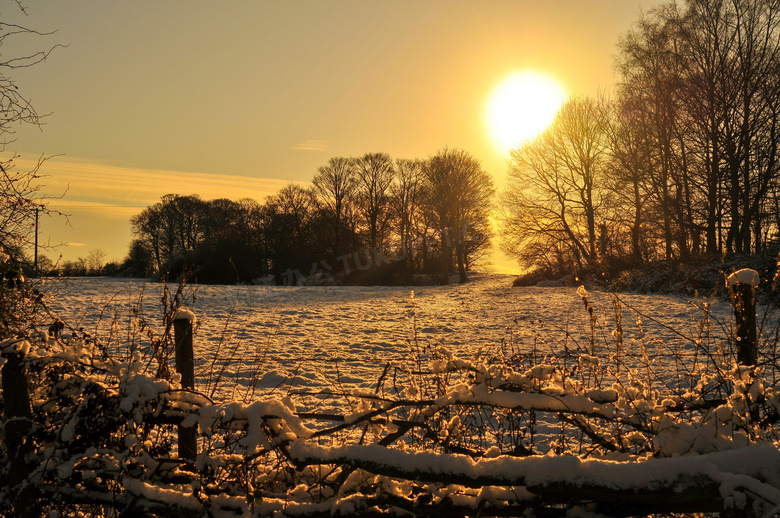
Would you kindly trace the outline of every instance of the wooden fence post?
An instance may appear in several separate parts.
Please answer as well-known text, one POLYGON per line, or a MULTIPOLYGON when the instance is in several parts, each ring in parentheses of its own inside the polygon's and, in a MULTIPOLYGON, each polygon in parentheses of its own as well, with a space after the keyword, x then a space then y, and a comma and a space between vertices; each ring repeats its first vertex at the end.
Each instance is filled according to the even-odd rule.
MULTIPOLYGON (((181 376, 182 389, 194 389, 194 361, 193 338, 193 324, 195 317, 191 311, 181 308, 173 316, 175 351, 175 369, 181 376)), ((193 461, 197 458, 197 425, 189 427, 178 426, 178 449, 180 458, 193 461)))
POLYGON ((3 352, 3 356, 6 360, 2 368, 2 383, 5 426, 4 439, 10 463, 9 470, 9 481, 14 497, 13 505, 16 515, 26 517, 38 516, 38 496, 35 486, 26 482, 34 467, 25 459, 28 454, 33 452, 33 443, 27 439, 32 426, 32 413, 24 362, 24 350, 18 346, 26 341, 18 341, 7 346, 3 352))
POLYGON ((759 278, 758 272, 751 269, 743 269, 729 275, 727 280, 731 294, 736 326, 737 342, 737 360, 739 364, 750 366, 756 366, 758 354, 756 323, 755 291, 759 278))

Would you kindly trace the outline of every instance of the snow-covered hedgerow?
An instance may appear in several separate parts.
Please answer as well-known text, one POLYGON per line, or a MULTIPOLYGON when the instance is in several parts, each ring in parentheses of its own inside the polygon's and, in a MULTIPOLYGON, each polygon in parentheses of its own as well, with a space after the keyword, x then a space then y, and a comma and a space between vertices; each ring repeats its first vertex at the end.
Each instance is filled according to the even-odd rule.
MULTIPOLYGON (((113 357, 99 339, 61 325, 47 326, 45 310, 35 311, 2 342, 4 410, 9 404, 6 380, 20 367, 29 381, 30 417, 5 417, 0 425, 4 438, 19 421, 27 422, 22 459, 6 439, 0 462, 0 514, 83 516, 147 515, 158 516, 642 516, 653 513, 730 511, 742 515, 766 516, 780 509, 780 451, 777 446, 780 395, 761 368, 736 365, 726 347, 694 339, 697 355, 677 356, 679 376, 665 379, 646 357, 629 355, 617 322, 606 332, 584 289, 579 292, 593 325, 590 342, 573 343, 564 356, 523 355, 510 344, 497 354, 465 358, 429 342, 411 341, 408 361, 389 364, 373 389, 342 393, 339 404, 322 406, 323 393, 245 402, 216 402, 195 391, 181 389, 177 375, 165 376, 163 342, 136 347, 128 358, 113 357), (198 455, 193 461, 178 457, 178 427, 198 428, 198 455)), ((32 292, 21 297, 33 306, 40 303, 32 292)))

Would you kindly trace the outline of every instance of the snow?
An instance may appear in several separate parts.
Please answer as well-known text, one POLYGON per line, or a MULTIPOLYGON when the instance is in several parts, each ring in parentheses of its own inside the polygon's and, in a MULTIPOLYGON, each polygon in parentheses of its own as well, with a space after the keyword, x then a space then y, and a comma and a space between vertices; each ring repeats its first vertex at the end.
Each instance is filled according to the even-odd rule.
MULTIPOLYGON (((612 334, 615 319, 609 294, 565 287, 547 288, 512 288, 512 276, 481 274, 466 285, 398 287, 293 286, 200 286, 188 288, 186 314, 197 312, 199 327, 195 330, 196 389, 217 395, 229 399, 245 393, 253 397, 297 391, 322 392, 335 388, 372 390, 386 363, 404 364, 416 350, 443 349, 465 361, 475 355, 510 358, 519 355, 541 359, 547 355, 578 350, 581 363, 590 369, 606 351, 590 349, 590 319, 577 295, 586 295, 598 321, 613 344, 620 340, 625 354, 636 357, 641 349, 651 359, 667 357, 672 350, 694 353, 696 340, 715 340, 713 336, 699 336, 706 304, 711 318, 728 323, 731 316, 730 303, 719 300, 693 300, 667 295, 622 294, 622 334, 612 334)), ((159 306, 161 285, 143 280, 101 278, 76 278, 45 285, 54 295, 51 305, 59 317, 99 336, 129 334, 137 323, 132 306, 141 305, 141 313, 151 325, 162 322, 159 306)))
POLYGON ((28 340, 17 338, 10 338, 0 342, 0 354, 18 354, 24 356, 30 351, 31 345, 28 340))
POLYGON ((618 462, 596 459, 583 459, 572 456, 538 456, 521 458, 505 456, 476 459, 463 455, 441 455, 429 452, 409 452, 389 449, 376 445, 348 445, 329 447, 314 444, 308 441, 297 441, 289 449, 290 455, 299 463, 337 463, 377 470, 380 466, 406 478, 428 482, 445 482, 452 479, 472 481, 476 486, 508 484, 532 488, 558 484, 599 487, 617 490, 631 490, 642 487, 652 490, 661 487, 673 487, 677 490, 701 485, 702 481, 696 478, 703 475, 719 485, 722 496, 731 498, 744 488, 753 491, 775 505, 780 504, 780 476, 780 450, 772 445, 754 446, 703 455, 667 458, 652 458, 635 462, 618 462))
POLYGON ((186 320, 191 323, 195 323, 197 319, 196 318, 195 313, 188 309, 184 307, 180 307, 172 314, 172 320, 186 320))
MULTIPOLYGON (((254 499, 224 494, 211 501, 245 513, 250 501, 257 516, 292 511, 324 513, 360 512, 369 497, 365 488, 407 499, 425 483, 426 496, 477 510, 482 503, 499 504, 532 500, 536 489, 557 486, 632 492, 640 488, 681 491, 705 484, 717 490, 724 501, 741 509, 755 495, 766 509, 780 508, 780 452, 771 435, 746 426, 750 400, 762 399, 780 409, 780 393, 760 379, 762 373, 744 366, 723 369, 734 390, 714 407, 683 413, 668 409, 698 403, 708 378, 679 364, 702 362, 701 355, 721 350, 732 314, 728 302, 653 295, 621 294, 619 303, 608 294, 583 288, 512 288, 508 276, 480 275, 466 285, 419 287, 354 287, 197 286, 187 288, 181 298, 185 305, 173 314, 195 323, 196 393, 181 390, 178 380, 159 380, 142 369, 143 321, 162 329, 161 285, 139 280, 83 278, 47 284, 55 316, 103 339, 120 361, 113 365, 100 365, 119 379, 118 408, 135 424, 164 406, 200 432, 202 440, 220 442, 219 430, 230 422, 238 450, 220 454, 219 446, 196 459, 198 469, 221 467, 282 447, 297 468, 286 489, 254 493, 254 499), (539 413, 529 457, 512 457, 486 426, 475 456, 444 453, 399 440, 390 447, 370 443, 411 423, 423 424, 441 439, 457 445, 464 430, 475 430, 469 413, 449 413, 455 408, 496 408, 515 417, 539 413), (564 434, 554 417, 560 413, 588 419, 589 430, 624 448, 614 454, 557 454, 551 443, 564 434), (305 471, 333 463, 354 467, 336 493, 306 482, 305 471), (340 401, 338 425, 305 419, 299 414, 324 401, 340 401), (380 398, 376 380, 397 367, 409 382, 380 398), (447 380, 436 393, 414 379, 416 369, 447 380), (339 431, 363 429, 359 444, 348 435, 326 435, 328 425, 339 431), (609 370, 619 359, 635 371, 620 378, 609 370), (134 350, 127 350, 126 337, 135 337, 134 350), (648 381, 632 378, 646 373, 648 381)), ((197 489, 125 477, 121 484, 130 495, 198 510, 197 489)), ((82 363, 95 358, 93 342, 44 337, 53 358, 82 363)), ((147 453, 148 441, 127 435, 122 442, 151 471, 162 463, 147 453)), ((63 478, 80 470, 95 473, 79 456, 62 461, 56 468, 63 478)), ((75 417, 63 422, 58 440, 70 444, 78 434, 75 417)), ((42 353, 15 339, 0 343, 4 352, 42 353)), ((739 281, 757 278, 742 271, 732 275, 739 281)))
POLYGON ((122 480, 123 487, 132 494, 156 500, 162 501, 185 508, 197 511, 200 507, 200 503, 195 496, 182 493, 180 489, 175 487, 167 488, 161 487, 157 485, 153 485, 143 481, 127 477, 122 480))
POLYGON ((749 285, 755 287, 759 285, 759 275, 756 270, 745 268, 734 272, 727 277, 727 282, 729 286, 742 285, 749 285))

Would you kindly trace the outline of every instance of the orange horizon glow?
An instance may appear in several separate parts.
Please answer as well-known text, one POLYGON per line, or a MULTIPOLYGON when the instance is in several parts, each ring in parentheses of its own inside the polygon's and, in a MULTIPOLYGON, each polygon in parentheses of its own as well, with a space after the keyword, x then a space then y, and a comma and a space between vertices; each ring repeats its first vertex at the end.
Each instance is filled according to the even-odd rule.
POLYGON ((128 251, 131 213, 169 193, 198 194, 205 198, 261 198, 290 182, 306 184, 329 158, 384 151, 394 158, 424 159, 445 147, 464 149, 478 159, 500 189, 506 183, 508 150, 547 124, 517 135, 512 128, 514 118, 530 127, 530 109, 514 106, 524 99, 531 107, 543 105, 544 87, 514 88, 495 110, 500 114, 520 110, 521 115, 490 124, 486 116, 488 98, 505 82, 525 71, 546 74, 570 95, 588 95, 614 84, 612 53, 621 33, 629 29, 639 13, 662 0, 602 0, 600 8, 579 0, 562 0, 553 4, 529 1, 454 4, 444 1, 368 4, 352 0, 335 3, 307 3, 305 7, 273 2, 236 2, 229 8, 205 3, 183 10, 176 4, 74 2, 32 5, 24 12, 12 9, 2 13, 6 22, 29 26, 49 35, 5 44, 9 56, 26 55, 61 44, 42 64, 13 71, 21 91, 40 113, 47 113, 44 126, 20 126, 8 151, 35 162, 40 156, 55 156, 41 168, 41 194, 51 197, 50 206, 72 217, 41 219, 41 243, 71 243, 46 253, 71 260, 94 248, 104 249, 110 258, 122 259, 128 251))

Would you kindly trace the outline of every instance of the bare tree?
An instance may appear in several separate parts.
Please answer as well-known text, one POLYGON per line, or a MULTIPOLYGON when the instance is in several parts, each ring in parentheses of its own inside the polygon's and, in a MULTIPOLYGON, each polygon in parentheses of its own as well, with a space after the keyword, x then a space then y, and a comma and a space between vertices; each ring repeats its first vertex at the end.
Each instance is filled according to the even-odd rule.
POLYGON ((732 52, 734 41, 728 27, 730 23, 726 14, 727 6, 726 2, 704 2, 696 1, 690 3, 686 13, 670 8, 660 12, 663 22, 682 34, 684 44, 679 46, 679 61, 684 62, 683 94, 679 96, 689 127, 683 138, 687 141, 688 163, 696 176, 692 184, 698 195, 694 198, 705 235, 705 252, 715 254, 721 249, 718 228, 721 222, 722 204, 720 197, 724 166, 720 133, 727 123, 723 106, 725 99, 724 94, 730 75, 727 56, 732 52))
POLYGON ((47 201, 52 198, 41 193, 41 185, 37 182, 41 176, 39 172, 46 158, 40 158, 37 164, 30 170, 18 170, 14 163, 14 157, 0 161, 0 246, 18 259, 25 247, 34 244, 36 227, 35 223, 36 213, 43 214, 61 214, 47 208, 47 201))
MULTIPOLYGON (((0 62, 0 111, 4 115, 0 120, 0 144, 4 147, 11 142, 10 138, 19 124, 31 124, 37 126, 41 125, 41 117, 30 101, 22 92, 16 82, 10 75, 15 70, 34 66, 45 60, 53 50, 62 45, 53 45, 46 50, 33 52, 20 56, 4 57, 0 62)), ((0 48, 7 40, 27 35, 48 36, 54 32, 42 32, 20 25, 0 22, 0 48)), ((26 14, 25 8, 18 4, 16 5, 26 14)))
POLYGON ((661 6, 653 15, 640 19, 633 31, 624 36, 619 45, 620 53, 618 68, 623 77, 621 88, 636 99, 642 99, 646 115, 649 121, 648 130, 652 131, 652 148, 653 163, 651 176, 657 209, 660 214, 665 256, 668 260, 674 253, 674 244, 677 240, 683 256, 687 245, 675 227, 675 215, 679 214, 676 205, 685 199, 681 194, 683 187, 675 168, 679 163, 676 144, 682 107, 680 88, 682 81, 679 73, 682 68, 677 57, 681 35, 662 20, 675 6, 661 6))
POLYGON ((492 178, 483 170, 479 161, 465 151, 444 149, 426 161, 423 172, 426 206, 437 224, 441 245, 442 274, 444 283, 449 283, 449 270, 452 263, 452 250, 454 245, 460 282, 467 282, 466 269, 467 262, 466 254, 470 228, 489 229, 485 224, 490 215, 494 190, 492 178))
POLYGON ((183 259, 197 249, 204 237, 204 228, 208 214, 208 204, 195 195, 183 195, 169 194, 163 196, 159 202, 147 208, 131 219, 131 227, 133 235, 148 249, 152 251, 158 273, 165 273, 176 259, 183 259))
POLYGON ((651 181, 652 167, 648 127, 650 123, 644 110, 642 98, 623 95, 612 107, 608 134, 611 157, 610 172, 607 179, 608 187, 614 196, 611 218, 622 228, 618 232, 627 227, 630 238, 631 247, 630 254, 634 261, 639 262, 643 260, 642 244, 648 217, 648 206, 653 190, 651 181))
POLYGON ((419 160, 400 159, 396 161, 396 177, 391 187, 391 204, 397 233, 400 243, 401 254, 405 257, 406 264, 413 268, 414 263, 410 251, 411 245, 417 237, 422 216, 422 170, 424 162, 419 160))
POLYGON ((562 107, 552 125, 536 139, 511 152, 510 179, 508 189, 502 194, 503 214, 504 251, 521 259, 535 262, 539 255, 543 256, 564 246, 569 249, 577 263, 597 261, 597 239, 598 217, 606 192, 605 188, 608 144, 604 101, 585 98, 571 99, 562 107), (528 257, 529 251, 537 257, 528 257))
POLYGON ((130 248, 134 247, 138 250, 144 249, 149 251, 154 263, 152 270, 156 272, 163 272, 169 258, 164 255, 162 243, 162 235, 161 228, 162 220, 160 204, 158 203, 143 210, 140 214, 136 215, 131 218, 131 229, 134 239, 130 248))
POLYGON ((358 182, 357 191, 358 207, 368 234, 368 243, 372 250, 382 248, 390 222, 389 205, 390 187, 393 181, 395 173, 391 157, 385 153, 367 153, 354 161, 358 182))
MULTIPOLYGON (((38 182, 40 169, 45 160, 41 157, 31 170, 19 171, 13 161, 18 158, 16 154, 2 156, 13 139, 16 128, 20 125, 41 126, 42 118, 11 76, 14 70, 33 66, 46 59, 51 52, 60 45, 54 45, 46 50, 8 57, 4 52, 0 64, 0 245, 15 257, 21 255, 23 246, 33 244, 35 228, 33 222, 38 214, 61 214, 47 208, 47 197, 41 194, 38 182)), ((11 39, 26 35, 46 36, 52 33, 44 33, 19 25, 0 22, 0 47, 11 39)), ((24 12, 24 7, 17 3, 17 7, 24 12)))
POLYGON ((777 220, 768 212, 774 208, 771 202, 779 174, 777 129, 780 122, 780 94, 777 87, 780 75, 780 4, 772 0, 689 0, 683 4, 671 3, 652 9, 619 43, 618 68, 621 74, 620 95, 643 100, 645 116, 649 121, 651 174, 655 187, 655 205, 662 218, 666 258, 672 257, 675 251, 683 258, 702 249, 708 252, 748 253, 761 250, 777 220))
POLYGON ((86 259, 86 270, 92 275, 98 275, 102 271, 107 253, 101 249, 97 248, 90 251, 86 259))
MULTIPOLYGON (((313 189, 307 189, 295 184, 289 184, 277 193, 267 197, 262 212, 264 242, 266 247, 264 254, 268 259, 268 269, 280 280, 285 271, 302 267, 308 267, 313 263, 317 264, 322 257, 321 245, 324 241, 319 230, 321 210, 318 199, 313 189)), ((287 279, 291 282, 298 279, 287 279)), ((310 272, 300 272, 304 275, 310 272)))
POLYGON ((321 166, 313 179, 313 185, 331 222, 331 254, 335 257, 344 252, 345 238, 351 231, 357 184, 357 180, 353 160, 343 157, 332 157, 326 166, 321 166))
POLYGON ((780 6, 777 2, 762 0, 733 0, 731 8, 733 13, 733 27, 735 42, 733 58, 735 66, 733 75, 734 97, 726 118, 735 121, 736 162, 730 162, 730 175, 739 175, 742 214, 739 227, 733 226, 737 250, 747 253, 758 248, 754 246, 754 239, 760 239, 761 216, 758 209, 778 173, 777 161, 778 145, 776 130, 779 121, 777 117, 778 97, 776 88, 765 88, 777 74, 780 57, 780 6), (753 236, 754 225, 758 225, 759 231, 753 236))

